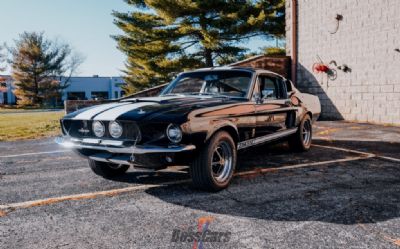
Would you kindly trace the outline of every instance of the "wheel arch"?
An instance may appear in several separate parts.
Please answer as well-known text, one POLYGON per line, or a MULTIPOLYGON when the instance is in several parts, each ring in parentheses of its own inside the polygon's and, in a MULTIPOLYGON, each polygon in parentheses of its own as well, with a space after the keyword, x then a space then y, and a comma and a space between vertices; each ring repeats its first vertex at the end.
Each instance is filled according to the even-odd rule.
POLYGON ((307 111, 304 116, 307 115, 309 115, 311 120, 313 120, 313 115, 311 111, 307 111))
POLYGON ((313 123, 313 116, 312 112, 308 110, 304 110, 301 114, 297 116, 295 124, 297 126, 299 125, 306 115, 309 115, 311 120, 312 120, 313 123))
POLYGON ((216 127, 211 131, 209 132, 206 138, 205 142, 209 141, 210 138, 215 134, 220 131, 226 131, 231 136, 234 141, 236 145, 239 141, 239 133, 237 127, 232 124, 225 124, 216 127))

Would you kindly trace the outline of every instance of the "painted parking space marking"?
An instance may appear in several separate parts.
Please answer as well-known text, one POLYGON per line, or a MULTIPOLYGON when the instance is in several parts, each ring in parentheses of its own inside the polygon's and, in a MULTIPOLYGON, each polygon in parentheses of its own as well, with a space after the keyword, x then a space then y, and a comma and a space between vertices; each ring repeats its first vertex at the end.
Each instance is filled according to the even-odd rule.
MULTIPOLYGON (((12 211, 16 209, 27 208, 38 206, 43 206, 65 201, 71 201, 87 199, 92 199, 100 197, 114 196, 117 195, 130 192, 134 192, 140 190, 144 190, 157 187, 162 187, 187 183, 191 182, 190 178, 186 180, 183 180, 166 182, 158 184, 150 184, 121 188, 102 191, 70 195, 63 196, 29 201, 0 205, 0 211, 2 210, 5 214, 12 211)), ((236 173, 235 176, 242 176, 251 175, 276 171, 282 171, 284 170, 318 166, 333 163, 353 161, 375 157, 374 155, 370 155, 366 156, 364 155, 355 157, 333 160, 319 162, 298 164, 294 165, 290 165, 272 168, 262 168, 255 170, 245 171, 236 173)))
POLYGON ((7 213, 16 209, 28 208, 32 207, 49 205, 52 204, 65 201, 72 201, 88 199, 92 199, 100 197, 113 196, 125 193, 132 192, 140 190, 144 190, 157 187, 176 185, 184 183, 189 183, 191 180, 181 180, 177 181, 173 181, 157 184, 152 184, 140 185, 122 188, 93 192, 78 194, 68 195, 57 197, 47 198, 29 201, 0 205, 0 210, 7 213))
MULTIPOLYGON (((92 192, 55 197, 22 202, 0 205, 0 217, 7 215, 8 213, 18 209, 49 205, 60 202, 81 200, 88 199, 94 199, 100 197, 108 197, 136 191, 149 189, 152 188, 169 186, 181 184, 190 183, 190 179, 173 181, 156 184, 146 184, 108 190, 102 191, 92 192)), ((345 158, 318 162, 306 163, 291 165, 269 168, 261 168, 245 171, 235 173, 235 176, 241 176, 265 174, 265 173, 281 171, 300 168, 313 167, 335 163, 340 163, 373 158, 383 158, 387 160, 400 161, 399 159, 388 157, 381 157, 374 154, 355 150, 332 146, 318 145, 312 145, 315 147, 325 148, 335 150, 358 154, 359 156, 345 158)), ((55 153, 56 151, 47 153, 55 153)), ((57 151, 60 152, 66 152, 64 151, 57 151)))
POLYGON ((0 155, 0 158, 12 158, 26 156, 36 155, 49 154, 62 153, 70 151, 71 150, 57 150, 53 151, 39 152, 25 153, 21 154, 5 155, 0 155))
POLYGON ((391 161, 400 163, 400 159, 386 156, 377 156, 377 158, 378 158, 391 161))
POLYGON ((382 156, 377 154, 371 153, 355 150, 338 147, 333 146, 321 145, 313 145, 311 146, 317 147, 331 149, 336 150, 353 153, 357 153, 363 155, 377 157, 375 158, 391 161, 396 162, 400 162, 400 159, 392 157, 386 156, 382 156))
POLYGON ((235 176, 242 176, 258 174, 273 172, 284 170, 294 169, 301 168, 312 167, 324 165, 328 164, 346 162, 360 160, 376 157, 373 155, 369 155, 367 156, 363 156, 353 157, 341 159, 332 160, 324 161, 319 162, 307 163, 292 165, 283 166, 270 168, 259 168, 254 170, 241 172, 236 173, 235 176))
POLYGON ((324 148, 328 149, 337 150, 345 152, 358 154, 368 156, 376 156, 375 154, 361 151, 350 149, 340 147, 324 145, 313 144, 312 146, 315 147, 324 148))

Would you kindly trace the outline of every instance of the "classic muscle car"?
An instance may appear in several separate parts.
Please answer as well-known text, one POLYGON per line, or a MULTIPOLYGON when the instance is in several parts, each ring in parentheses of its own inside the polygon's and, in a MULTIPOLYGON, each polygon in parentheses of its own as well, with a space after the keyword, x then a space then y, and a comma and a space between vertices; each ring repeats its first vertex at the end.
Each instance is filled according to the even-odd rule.
POLYGON ((57 143, 70 148, 88 159, 90 167, 95 173, 105 177, 110 177, 125 173, 130 166, 155 170, 162 169, 170 165, 189 165, 189 170, 194 186, 208 191, 217 191, 227 187, 235 171, 237 159, 237 151, 264 143, 283 139, 288 140, 290 148, 296 151, 304 151, 310 149, 312 134, 312 125, 320 113, 320 102, 316 96, 302 93, 288 80, 278 74, 265 70, 240 67, 216 67, 181 73, 168 85, 163 90, 159 96, 142 98, 126 97, 113 102, 82 109, 67 115, 61 119, 61 123, 63 136, 56 139, 57 143))

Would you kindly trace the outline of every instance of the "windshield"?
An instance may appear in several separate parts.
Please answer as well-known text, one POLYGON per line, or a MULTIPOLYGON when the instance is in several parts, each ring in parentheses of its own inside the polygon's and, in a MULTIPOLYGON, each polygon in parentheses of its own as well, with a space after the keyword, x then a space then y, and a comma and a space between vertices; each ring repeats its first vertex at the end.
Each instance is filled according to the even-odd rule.
POLYGON ((215 95, 235 97, 246 97, 251 84, 252 72, 228 70, 226 71, 208 71, 200 72, 182 73, 179 77, 169 84, 161 94, 162 95, 215 95))

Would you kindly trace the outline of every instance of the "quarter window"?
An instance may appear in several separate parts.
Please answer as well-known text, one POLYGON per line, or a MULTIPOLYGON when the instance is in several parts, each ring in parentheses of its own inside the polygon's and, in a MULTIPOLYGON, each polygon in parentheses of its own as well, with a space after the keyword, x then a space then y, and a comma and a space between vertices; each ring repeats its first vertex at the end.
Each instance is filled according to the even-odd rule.
POLYGON ((278 78, 270 76, 261 76, 259 81, 260 85, 260 89, 261 97, 264 99, 286 99, 287 97, 286 88, 282 80, 278 78))

